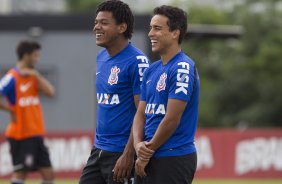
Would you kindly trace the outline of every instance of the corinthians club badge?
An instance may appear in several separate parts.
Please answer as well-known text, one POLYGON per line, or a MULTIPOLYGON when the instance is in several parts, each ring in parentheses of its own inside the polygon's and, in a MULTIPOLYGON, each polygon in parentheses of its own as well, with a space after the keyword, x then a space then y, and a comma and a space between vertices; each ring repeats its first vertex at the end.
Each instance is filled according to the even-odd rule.
POLYGON ((115 66, 111 68, 111 72, 109 77, 108 82, 110 85, 117 84, 118 80, 118 73, 120 72, 120 68, 119 68, 116 66, 115 66))
POLYGON ((158 80, 156 88, 160 93, 160 91, 165 90, 166 84, 165 79, 166 81, 167 75, 168 74, 164 73, 160 76, 159 82, 158 80))

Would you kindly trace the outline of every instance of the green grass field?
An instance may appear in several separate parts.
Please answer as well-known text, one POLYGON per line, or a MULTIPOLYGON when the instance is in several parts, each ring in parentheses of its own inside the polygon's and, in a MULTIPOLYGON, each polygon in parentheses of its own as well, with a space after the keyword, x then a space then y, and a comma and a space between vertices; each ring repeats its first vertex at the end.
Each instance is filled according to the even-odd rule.
MULTIPOLYGON (((282 179, 280 180, 268 180, 264 179, 260 180, 216 180, 212 179, 210 180, 204 179, 206 180, 196 180, 192 183, 195 184, 280 184, 282 183, 282 179)), ((55 184, 78 184, 78 180, 56 180, 55 184)), ((25 184, 40 184, 40 182, 39 180, 35 180, 31 181, 32 180, 28 180, 25 184)), ((0 184, 10 184, 9 180, 1 180, 0 178, 0 184)))

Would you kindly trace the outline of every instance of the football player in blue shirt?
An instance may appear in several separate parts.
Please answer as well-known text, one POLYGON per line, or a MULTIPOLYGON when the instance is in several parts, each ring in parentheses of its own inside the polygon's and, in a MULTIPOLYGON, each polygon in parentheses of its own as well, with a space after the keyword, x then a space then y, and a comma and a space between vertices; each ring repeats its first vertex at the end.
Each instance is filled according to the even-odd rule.
POLYGON ((192 182, 196 168, 197 160, 196 149, 194 143, 194 138, 197 125, 198 115, 199 79, 194 61, 185 54, 181 49, 181 43, 187 31, 187 16, 185 12, 179 8, 168 6, 161 6, 154 9, 154 15, 151 19, 149 37, 151 41, 152 51, 160 54, 161 59, 153 63, 145 72, 143 78, 140 101, 137 112, 134 119, 133 129, 134 145, 137 155, 135 167, 136 173, 139 175, 137 183, 148 184, 188 184, 192 182))
POLYGON ((135 153, 133 145, 133 138, 131 133, 131 129, 135 113, 138 106, 140 93, 140 88, 144 71, 149 67, 149 63, 147 57, 138 49, 128 42, 132 36, 134 17, 128 5, 120 1, 113 0, 103 2, 99 5, 96 12, 95 25, 93 30, 96 37, 96 44, 104 48, 99 53, 96 59, 96 88, 98 105, 97 112, 95 143, 90 156, 80 178, 80 184, 96 184, 129 183, 133 182, 130 178, 134 164, 134 157, 135 153))

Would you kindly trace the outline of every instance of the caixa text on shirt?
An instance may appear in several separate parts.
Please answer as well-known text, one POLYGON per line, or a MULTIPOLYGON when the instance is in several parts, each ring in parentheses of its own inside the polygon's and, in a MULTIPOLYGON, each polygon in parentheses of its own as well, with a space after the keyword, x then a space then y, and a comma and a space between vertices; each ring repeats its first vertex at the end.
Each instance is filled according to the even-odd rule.
POLYGON ((34 105, 38 105, 39 103, 40 102, 38 97, 28 96, 29 97, 24 97, 20 98, 18 102, 20 107, 25 107, 34 105))
POLYGON ((163 104, 153 104, 147 103, 146 106, 145 113, 148 114, 161 114, 165 115, 166 111, 165 109, 165 105, 163 104))
POLYGON ((97 98, 98 104, 111 104, 111 105, 115 104, 119 104, 120 102, 118 94, 109 94, 101 93, 97 93, 97 98))

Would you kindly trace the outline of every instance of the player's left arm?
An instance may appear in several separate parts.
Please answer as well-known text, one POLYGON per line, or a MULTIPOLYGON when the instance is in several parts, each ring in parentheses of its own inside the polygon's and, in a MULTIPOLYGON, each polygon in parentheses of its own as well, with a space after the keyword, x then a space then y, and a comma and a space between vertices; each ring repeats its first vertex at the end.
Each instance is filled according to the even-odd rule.
POLYGON ((113 170, 113 180, 117 182, 124 182, 124 180, 129 178, 131 174, 132 169, 134 165, 134 156, 135 154, 133 144, 133 137, 132 132, 131 130, 130 135, 128 141, 124 150, 122 154, 117 161, 113 170))
POLYGON ((55 94, 55 89, 53 85, 44 77, 43 77, 38 71, 36 75, 38 82, 39 88, 46 96, 53 97, 55 94))
MULTIPOLYGON (((147 57, 143 55, 138 55, 140 56, 135 56, 135 60, 136 59, 129 68, 129 75, 131 83, 132 89, 134 96, 134 101, 135 107, 137 110, 139 105, 140 99, 141 87, 144 75, 144 73, 149 66, 149 61, 147 57)), ((130 137, 125 149, 125 151, 131 150, 128 152, 133 152, 133 155, 135 155, 135 152, 133 140, 133 132, 131 127, 130 137)))
MULTIPOLYGON (((135 151, 133 144, 133 136, 132 129, 131 127, 130 135, 128 141, 126 145, 123 153, 119 159, 118 159, 116 164, 114 168, 114 172, 113 176, 114 181, 121 182, 123 182, 125 178, 129 178, 131 173, 131 171, 134 165, 134 161, 135 151)), ((136 108, 138 107, 140 95, 134 95, 134 101, 136 108)))
MULTIPOLYGON (((131 127, 130 135, 127 143, 124 150, 123 155, 125 155, 127 157, 133 158, 135 154, 135 152, 133 144, 133 138, 132 129, 131 127)), ((140 95, 134 95, 134 101, 136 108, 138 107, 140 95)), ((133 165, 132 166, 133 168, 133 165)))

